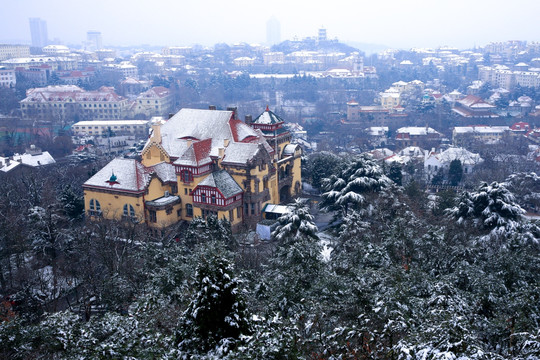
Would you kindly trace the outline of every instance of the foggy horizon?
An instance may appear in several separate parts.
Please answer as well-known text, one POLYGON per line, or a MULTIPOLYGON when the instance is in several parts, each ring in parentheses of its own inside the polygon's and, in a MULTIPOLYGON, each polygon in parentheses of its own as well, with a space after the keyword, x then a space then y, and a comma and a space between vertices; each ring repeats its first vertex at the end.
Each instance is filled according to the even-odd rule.
POLYGON ((344 1, 321 4, 278 0, 270 4, 237 0, 225 3, 210 0, 193 3, 181 3, 167 0, 139 3, 131 3, 125 0, 110 2, 98 0, 89 5, 61 0, 45 2, 33 0, 6 3, 0 18, 0 43, 30 43, 29 18, 37 17, 47 21, 49 44, 81 45, 85 41, 87 31, 101 31, 104 46, 138 46, 144 44, 155 46, 187 46, 197 44, 208 46, 224 42, 229 44, 240 42, 266 44, 266 23, 273 15, 281 24, 281 41, 316 36, 319 28, 326 27, 329 39, 337 38, 340 42, 384 45, 393 48, 399 48, 451 46, 462 49, 483 46, 490 42, 513 40, 540 41, 540 28, 536 26, 535 16, 540 10, 540 2, 529 0, 517 0, 510 6, 501 0, 471 2, 463 0, 457 0, 450 4, 421 0, 404 1, 390 0, 384 3, 344 1))

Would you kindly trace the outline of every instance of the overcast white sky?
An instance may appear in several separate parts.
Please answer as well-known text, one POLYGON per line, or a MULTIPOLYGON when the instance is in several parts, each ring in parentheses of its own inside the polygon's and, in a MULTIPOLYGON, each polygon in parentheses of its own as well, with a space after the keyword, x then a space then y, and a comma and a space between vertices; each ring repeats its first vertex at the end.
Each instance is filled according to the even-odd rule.
POLYGON ((318 27, 325 26, 330 38, 338 37, 341 41, 381 44, 396 48, 431 47, 446 45, 462 48, 484 45, 491 41, 517 40, 540 41, 540 0, 355 0, 311 1, 279 0, 260 1, 254 0, 231 0, 227 1, 207 0, 96 0, 90 1, 68 0, 3 0, 0 9, 0 42, 12 41, 30 42, 28 17, 39 17, 47 21, 49 38, 62 40, 66 44, 79 44, 85 39, 87 30, 101 31, 104 45, 190 45, 196 43, 211 45, 221 42, 233 43, 242 41, 250 43, 264 43, 266 39, 266 22, 273 15, 280 21, 282 40, 316 35, 318 27))

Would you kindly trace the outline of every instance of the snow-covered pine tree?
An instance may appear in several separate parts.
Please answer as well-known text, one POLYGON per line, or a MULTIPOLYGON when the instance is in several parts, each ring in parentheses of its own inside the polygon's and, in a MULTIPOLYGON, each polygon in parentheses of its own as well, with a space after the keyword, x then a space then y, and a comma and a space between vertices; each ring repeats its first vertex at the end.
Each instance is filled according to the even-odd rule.
POLYGON ((207 352, 220 345, 229 344, 229 348, 234 347, 234 343, 239 339, 241 335, 250 333, 250 322, 244 301, 241 295, 240 280, 234 276, 232 263, 224 256, 222 247, 212 245, 206 250, 201 253, 195 275, 195 281, 193 285, 195 293, 188 307, 183 314, 177 333, 177 342, 181 350, 186 351, 207 352))
POLYGON ((298 240, 298 239, 303 237, 318 240, 318 236, 317 235, 318 229, 314 222, 314 217, 310 214, 308 206, 297 198, 295 202, 288 205, 290 211, 281 216, 278 220, 279 224, 277 228, 272 233, 272 237, 281 242, 298 240))
POLYGON ((340 211, 342 216, 346 215, 349 209, 357 209, 364 205, 365 201, 365 194, 378 191, 386 187, 392 182, 383 172, 382 168, 368 155, 361 155, 356 157, 341 171, 336 175, 332 175, 323 181, 323 186, 324 192, 322 196, 321 207, 323 210, 334 211, 340 211))
POLYGON ((482 231, 486 231, 495 236, 510 232, 515 232, 518 228, 521 222, 524 211, 515 201, 515 197, 506 187, 504 183, 492 182, 491 184, 483 183, 472 193, 465 192, 460 198, 457 205, 446 212, 463 225, 470 223, 478 229, 482 231))

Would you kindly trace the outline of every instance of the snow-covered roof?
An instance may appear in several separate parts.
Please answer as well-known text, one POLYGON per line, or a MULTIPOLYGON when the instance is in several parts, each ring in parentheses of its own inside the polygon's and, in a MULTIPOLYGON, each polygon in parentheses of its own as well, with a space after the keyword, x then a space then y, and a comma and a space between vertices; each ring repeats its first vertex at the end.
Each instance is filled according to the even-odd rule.
POLYGON ((268 204, 264 207, 263 212, 268 213, 274 213, 283 215, 284 214, 291 212, 291 208, 285 205, 268 204))
POLYGON ((199 183, 197 187, 202 186, 207 186, 216 188, 223 194, 225 198, 229 198, 233 196, 243 192, 242 188, 238 185, 231 175, 224 170, 220 170, 212 173, 205 178, 199 183))
POLYGON ((366 129, 368 135, 373 136, 384 136, 388 133, 389 129, 388 127, 370 127, 366 129))
POLYGON ((9 172, 17 167, 21 165, 22 164, 17 161, 14 161, 8 158, 0 157, 0 172, 6 173, 9 172))
POLYGON ((457 102, 466 107, 477 109, 491 109, 496 107, 490 104, 489 104, 479 97, 478 97, 474 95, 469 95, 464 98, 460 100, 457 102))
POLYGON ((187 150, 173 163, 177 165, 199 166, 213 162, 210 157, 212 149, 212 139, 206 139, 204 140, 195 142, 187 148, 187 150))
POLYGON ((476 126, 454 127, 454 133, 459 134, 471 133, 488 134, 500 134, 511 129, 507 126, 492 126, 478 125, 476 126))
POLYGON ((55 159, 51 156, 49 152, 46 151, 35 154, 31 154, 27 153, 20 155, 17 154, 13 156, 13 160, 19 162, 24 165, 35 167, 56 163, 55 159))
POLYGON ((427 151, 419 147, 415 146, 410 146, 405 148, 398 152, 398 155, 402 156, 415 157, 424 157, 427 151))
POLYGON ((294 155, 295 152, 298 147, 299 149, 299 145, 297 144, 289 144, 285 146, 283 150, 283 154, 289 156, 294 155))
POLYGON ((379 160, 395 155, 395 153, 391 150, 387 148, 378 148, 380 149, 375 149, 371 151, 367 152, 372 155, 374 159, 379 160))
POLYGON ((437 134, 441 135, 440 133, 430 127, 402 127, 397 130, 397 134, 407 134, 417 136, 431 134, 437 134))
POLYGON ((176 176, 175 167, 174 166, 170 164, 165 162, 161 162, 153 166, 152 167, 155 173, 158 177, 160 179, 164 182, 176 182, 177 180, 176 176))
POLYGON ((229 124, 232 115, 231 111, 208 110, 190 109, 181 109, 178 113, 161 126, 161 145, 170 156, 175 157, 179 157, 189 148, 187 140, 199 140, 212 139, 213 145, 218 146, 223 144, 225 139, 232 139, 232 133, 229 124))
POLYGON ((159 178, 163 182, 176 182, 176 176, 174 166, 164 162, 148 167, 143 166, 142 164, 133 159, 115 158, 102 169, 83 184, 82 186, 97 187, 133 192, 139 192, 145 190, 150 181, 153 174, 159 178), (114 174, 114 181, 109 181, 112 180, 114 174))
POLYGON ((222 162, 228 164, 236 164, 243 165, 245 164, 256 155, 260 148, 259 144, 255 143, 230 143, 228 147, 225 150, 224 157, 222 162))
POLYGON ((277 124, 282 123, 285 121, 267 108, 266 110, 255 119, 253 121, 254 124, 277 124))
POLYGON ((479 154, 473 153, 463 148, 459 147, 452 147, 440 153, 430 155, 430 157, 434 157, 442 163, 448 164, 454 160, 460 160, 463 165, 476 165, 484 161, 479 154))
POLYGON ((109 120, 98 120, 84 121, 80 121, 72 125, 72 127, 77 126, 93 126, 122 125, 144 125, 149 123, 149 121, 147 120, 118 120, 113 119, 109 120))
POLYGON ((82 185, 85 186, 97 187, 136 192, 143 191, 149 180, 149 173, 145 171, 145 167, 133 159, 129 159, 115 158, 82 185), (116 177, 116 181, 108 183, 113 175, 116 177))

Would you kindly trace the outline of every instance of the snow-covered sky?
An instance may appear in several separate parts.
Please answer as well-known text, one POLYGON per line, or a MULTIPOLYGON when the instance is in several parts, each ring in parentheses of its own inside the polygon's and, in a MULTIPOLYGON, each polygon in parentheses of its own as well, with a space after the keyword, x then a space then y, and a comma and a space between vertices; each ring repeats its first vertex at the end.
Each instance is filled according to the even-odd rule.
POLYGON ((540 0, 457 0, 447 1, 425 0, 347 0, 322 1, 316 0, 273 0, 269 1, 243 0, 218 1, 214 0, 104 0, 83 1, 77 0, 3 0, 0 9, 0 42, 30 42, 29 17, 39 17, 47 21, 50 39, 59 39, 66 44, 81 44, 85 39, 87 30, 101 31, 104 45, 191 45, 196 43, 211 45, 221 42, 232 43, 236 42, 261 43, 266 42, 266 22, 274 15, 281 24, 281 40, 316 36, 318 27, 326 27, 329 38, 337 38, 345 42, 350 41, 385 45, 397 48, 430 47, 445 45, 463 48, 484 45, 490 41, 519 40, 540 41, 540 27, 538 23, 540 0))

